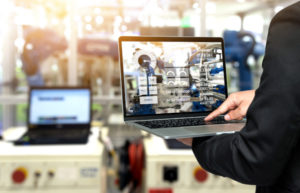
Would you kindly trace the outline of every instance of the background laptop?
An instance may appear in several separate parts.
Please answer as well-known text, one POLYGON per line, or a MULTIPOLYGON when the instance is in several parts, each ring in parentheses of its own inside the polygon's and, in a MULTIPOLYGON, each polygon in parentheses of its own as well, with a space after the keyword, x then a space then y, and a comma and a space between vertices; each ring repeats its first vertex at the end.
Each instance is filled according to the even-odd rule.
POLYGON ((60 144, 81 143, 85 143, 87 142, 90 130, 91 118, 91 92, 90 88, 66 87, 32 87, 29 92, 29 107, 27 117, 27 121, 28 131, 14 144, 60 144))
POLYGON ((119 38, 119 46, 121 73, 122 91, 124 122, 159 136, 168 139, 193 137, 206 136, 238 131, 243 127, 244 123, 238 122, 225 122, 223 115, 208 123, 203 120, 205 116, 220 106, 227 97, 226 68, 225 67, 223 38, 177 37, 140 37, 124 36, 119 38))

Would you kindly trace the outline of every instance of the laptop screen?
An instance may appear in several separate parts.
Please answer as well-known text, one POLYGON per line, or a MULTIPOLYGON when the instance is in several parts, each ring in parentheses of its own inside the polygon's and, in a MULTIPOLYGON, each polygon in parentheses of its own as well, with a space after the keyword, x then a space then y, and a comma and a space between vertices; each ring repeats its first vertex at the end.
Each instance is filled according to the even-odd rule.
POLYGON ((121 41, 120 46, 122 59, 121 59, 124 89, 123 95, 125 98, 124 106, 125 116, 151 115, 162 114, 176 114, 180 113, 209 112, 217 108, 225 99, 227 94, 224 67, 225 67, 222 41, 205 41, 201 42, 197 41, 144 41, 135 41, 131 40, 125 41, 121 41))
POLYGON ((31 92, 30 101, 29 124, 38 125, 74 124, 88 124, 90 121, 90 94, 91 94, 89 89, 32 89, 31 92))

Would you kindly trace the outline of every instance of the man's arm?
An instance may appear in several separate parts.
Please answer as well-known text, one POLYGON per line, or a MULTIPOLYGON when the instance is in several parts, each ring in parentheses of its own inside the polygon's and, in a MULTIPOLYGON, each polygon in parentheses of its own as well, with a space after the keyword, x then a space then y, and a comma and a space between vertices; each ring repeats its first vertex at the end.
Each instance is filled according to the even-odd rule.
POLYGON ((300 74, 300 3, 297 3, 279 13, 272 21, 269 31, 265 58, 263 64, 264 70, 259 88, 256 90, 255 97, 247 112, 247 122, 245 127, 239 132, 234 134, 222 135, 213 137, 203 142, 198 139, 194 139, 192 148, 197 159, 204 169, 216 174, 232 178, 243 183, 261 185, 269 185, 275 182, 284 169, 290 156, 292 149, 298 141, 300 124, 300 74))

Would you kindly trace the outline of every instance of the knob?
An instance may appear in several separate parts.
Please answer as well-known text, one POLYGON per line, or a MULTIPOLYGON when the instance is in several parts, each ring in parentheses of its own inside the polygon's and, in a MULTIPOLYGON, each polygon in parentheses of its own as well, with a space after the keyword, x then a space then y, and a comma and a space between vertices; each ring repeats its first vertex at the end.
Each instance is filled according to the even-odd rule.
POLYGON ((197 181, 201 183, 205 182, 206 181, 208 177, 208 173, 202 168, 199 166, 195 168, 194 171, 194 177, 196 180, 197 181))
POLYGON ((48 176, 49 178, 53 178, 55 174, 56 173, 52 170, 49 170, 48 172, 48 176))
POLYGON ((41 177, 41 172, 38 170, 34 172, 34 178, 35 176, 34 183, 34 187, 37 187, 38 185, 39 178, 41 177))
POLYGON ((26 179, 28 174, 28 172, 25 168, 21 167, 20 167, 16 169, 15 169, 13 173, 12 174, 12 180, 15 184, 19 184, 23 183, 26 179))
POLYGON ((37 178, 41 177, 41 172, 39 171, 35 171, 34 176, 37 178))

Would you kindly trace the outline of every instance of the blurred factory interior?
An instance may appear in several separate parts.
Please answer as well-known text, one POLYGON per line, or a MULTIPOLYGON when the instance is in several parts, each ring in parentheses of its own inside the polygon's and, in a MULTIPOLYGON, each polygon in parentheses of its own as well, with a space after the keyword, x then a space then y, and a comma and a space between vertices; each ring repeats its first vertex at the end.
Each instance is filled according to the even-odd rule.
MULTIPOLYGON (((225 42, 226 70, 229 93, 256 88, 260 80, 266 40, 270 21, 275 14, 297 0, 120 0, 6 0, 1 2, 0 11, 0 171, 0 193, 25 193, 29 192, 44 193, 54 192, 58 193, 143 192, 151 193, 218 192, 242 193, 254 192, 254 186, 244 185, 229 179, 210 174, 199 166, 190 148, 173 140, 167 141, 123 124, 122 116, 119 57, 118 52, 118 37, 123 35, 223 37, 225 42), (28 93, 31 86, 47 87, 88 86, 92 87, 92 115, 88 125, 92 127, 86 144, 72 144, 33 145, 26 143, 18 144, 14 142, 28 129, 28 93)), ((66 128, 65 133, 70 132, 66 128)))

